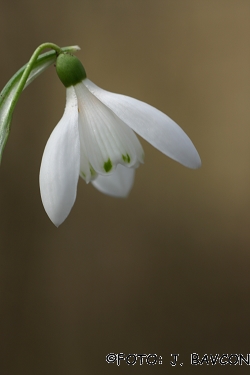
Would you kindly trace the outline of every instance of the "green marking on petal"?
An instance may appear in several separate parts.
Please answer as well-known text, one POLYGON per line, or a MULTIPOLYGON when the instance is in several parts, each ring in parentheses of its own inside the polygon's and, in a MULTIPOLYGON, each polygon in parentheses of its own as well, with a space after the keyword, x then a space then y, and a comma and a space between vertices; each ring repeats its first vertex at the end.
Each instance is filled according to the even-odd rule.
POLYGON ((126 155, 122 155, 122 157, 124 161, 124 162, 129 163, 130 163, 130 159, 131 160, 129 155, 127 153, 126 155))
POLYGON ((90 172, 92 177, 96 175, 96 172, 90 164, 90 172))
POLYGON ((85 173, 81 171, 82 172, 80 172, 82 177, 85 178, 86 178, 86 174, 85 173))
POLYGON ((104 169, 107 173, 108 172, 112 169, 112 163, 110 159, 108 159, 108 161, 104 163, 104 169))

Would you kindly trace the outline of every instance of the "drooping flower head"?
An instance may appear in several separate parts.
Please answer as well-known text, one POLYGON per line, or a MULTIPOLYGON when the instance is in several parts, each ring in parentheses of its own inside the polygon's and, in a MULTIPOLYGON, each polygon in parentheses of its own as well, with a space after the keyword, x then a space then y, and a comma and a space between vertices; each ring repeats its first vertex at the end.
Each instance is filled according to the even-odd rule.
POLYGON ((48 216, 57 227, 66 219, 75 201, 79 176, 83 178, 87 183, 91 182, 98 190, 106 194, 117 197, 123 197, 127 196, 133 185, 135 170, 144 160, 144 153, 141 145, 134 131, 163 153, 187 167, 196 169, 201 166, 200 158, 192 142, 180 127, 164 113, 145 103, 127 96, 111 93, 100 88, 88 79, 84 68, 79 60, 74 56, 68 53, 61 53, 57 59, 56 66, 57 74, 66 88, 66 106, 63 116, 53 131, 45 147, 40 170, 40 186, 42 201, 48 216))
POLYGON ((80 175, 87 183, 91 182, 100 192, 117 197, 123 197, 127 196, 133 185, 135 170, 144 160, 144 153, 134 131, 162 152, 173 159, 190 168, 198 168, 201 164, 200 158, 190 139, 176 123, 163 113, 149 105, 133 98, 109 92, 101 89, 88 79, 84 68, 78 59, 71 54, 80 49, 78 46, 60 47, 53 43, 47 42, 37 47, 27 64, 17 71, 0 93, 0 162, 10 131, 12 115, 17 102, 23 90, 52 64, 56 62, 58 76, 66 88, 66 106, 63 116, 49 138, 44 151, 40 172, 40 185, 41 195, 45 210, 55 225, 60 225, 68 215, 75 201, 78 181, 80 175), (43 50, 49 48, 53 51, 40 54, 43 50))

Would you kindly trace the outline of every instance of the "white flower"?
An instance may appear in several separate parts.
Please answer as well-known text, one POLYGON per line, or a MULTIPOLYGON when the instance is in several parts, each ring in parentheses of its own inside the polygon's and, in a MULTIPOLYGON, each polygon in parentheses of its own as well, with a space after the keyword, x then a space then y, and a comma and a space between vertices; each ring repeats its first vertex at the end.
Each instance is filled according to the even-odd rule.
POLYGON ((179 126, 167 116, 150 105, 129 97, 108 92, 98 87, 88 79, 84 77, 79 83, 66 85, 66 107, 63 116, 53 131, 45 147, 40 170, 40 186, 42 201, 47 214, 55 225, 59 226, 67 217, 75 201, 79 174, 87 183, 91 182, 98 190, 106 194, 117 197, 123 197, 127 196, 133 185, 135 170, 143 160, 143 149, 133 130, 165 154, 173 159, 190 168, 198 168, 201 164, 200 158, 192 142, 179 126))

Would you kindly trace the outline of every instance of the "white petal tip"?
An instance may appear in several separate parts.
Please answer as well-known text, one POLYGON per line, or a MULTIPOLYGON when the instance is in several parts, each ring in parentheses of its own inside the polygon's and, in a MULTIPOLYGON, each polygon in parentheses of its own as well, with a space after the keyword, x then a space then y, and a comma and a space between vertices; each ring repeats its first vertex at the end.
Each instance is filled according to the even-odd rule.
MULTIPOLYGON (((48 216, 51 221, 57 228, 65 221, 68 216, 70 212, 72 207, 66 207, 65 207, 63 203, 54 205, 54 202, 48 202, 48 200, 43 195, 42 190, 41 192, 41 196, 43 205, 46 212, 48 216)), ((73 206, 74 202, 73 202, 72 206, 73 206)))
POLYGON ((200 158, 196 165, 193 169, 199 169, 202 165, 201 159, 200 158))
POLYGON ((65 221, 67 217, 65 218, 64 219, 59 221, 55 221, 50 218, 50 219, 57 229, 64 221, 65 221))
POLYGON ((189 161, 186 165, 184 164, 186 167, 193 169, 199 169, 202 165, 201 159, 197 151, 195 149, 196 153, 195 157, 191 158, 193 159, 189 161))

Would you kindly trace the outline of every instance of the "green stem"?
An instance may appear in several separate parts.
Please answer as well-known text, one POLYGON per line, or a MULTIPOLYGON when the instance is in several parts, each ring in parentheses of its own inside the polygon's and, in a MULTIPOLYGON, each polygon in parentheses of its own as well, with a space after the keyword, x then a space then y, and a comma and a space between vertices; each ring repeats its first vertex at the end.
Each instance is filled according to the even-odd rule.
POLYGON ((11 114, 21 93, 25 85, 31 71, 38 57, 44 49, 50 48, 55 50, 58 55, 62 52, 61 48, 55 44, 51 43, 43 43, 35 50, 28 63, 23 73, 18 85, 16 92, 9 109, 9 111, 11 114))

